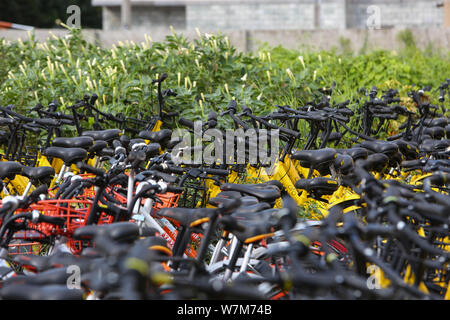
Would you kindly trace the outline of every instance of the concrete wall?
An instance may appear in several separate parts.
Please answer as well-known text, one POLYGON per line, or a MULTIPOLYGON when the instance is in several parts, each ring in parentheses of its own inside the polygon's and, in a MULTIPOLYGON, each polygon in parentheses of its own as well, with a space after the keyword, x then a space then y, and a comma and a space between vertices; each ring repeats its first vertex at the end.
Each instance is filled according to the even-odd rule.
MULTIPOLYGON (((228 1, 224 0, 212 2, 204 1, 182 1, 170 6, 154 5, 150 2, 146 5, 134 5, 132 9, 132 27, 142 27, 146 28, 159 26, 167 28, 171 25, 177 28, 219 30, 225 31, 230 30, 310 30, 315 28, 315 0, 264 0, 228 1)), ((380 12, 381 28, 399 27, 422 27, 426 28, 444 26, 444 8, 436 6, 445 0, 321 0, 318 28, 325 29, 366 28, 368 19, 372 14, 367 10, 371 6, 377 6, 380 12)), ((105 30, 114 30, 120 28, 120 6, 111 6, 103 8, 103 25, 105 30)))
MULTIPOLYGON (((168 28, 171 24, 174 28, 181 29, 186 29, 186 8, 183 6, 169 6, 171 7, 159 6, 152 7, 148 6, 133 6, 132 11, 131 28, 168 28)), ((116 6, 114 7, 106 7, 102 10, 103 26, 103 30, 117 30, 121 28, 121 14, 120 7, 116 6)))
MULTIPOLYGON (((286 30, 282 31, 266 30, 228 31, 224 33, 230 38, 230 43, 242 51, 256 51, 261 44, 266 43, 272 46, 281 45, 288 48, 297 49, 306 48, 314 50, 341 48, 341 40, 345 39, 350 41, 351 49, 357 51, 366 45, 370 49, 382 48, 392 50, 398 50, 401 46, 397 39, 397 35, 402 29, 391 28, 393 29, 375 30, 349 29, 337 30, 286 30)), ((145 41, 145 34, 149 34, 154 41, 163 41, 166 36, 172 32, 167 29, 140 29, 142 30, 123 31, 83 30, 86 40, 96 43, 104 47, 110 47, 120 41, 124 42, 128 40, 140 43, 145 41)), ((435 47, 450 49, 450 28, 417 28, 412 30, 419 48, 426 48, 430 43, 435 47)), ((66 35, 67 31, 60 29, 39 29, 35 31, 35 36, 38 41, 44 41, 50 37, 49 31, 58 36, 66 35)), ((21 31, 0 29, 0 37, 13 41, 20 37, 24 40, 28 38, 27 32, 21 31)), ((189 39, 198 38, 195 30, 179 30, 175 29, 178 33, 182 33, 189 39)), ((215 32, 212 30, 200 30, 204 32, 215 32)))
POLYGON ((436 27, 443 26, 444 20, 444 12, 443 8, 436 7, 438 3, 442 3, 442 1, 424 0, 347 0, 346 16, 347 22, 347 27, 352 28, 366 28, 366 23, 370 13, 366 12, 369 6, 375 6, 379 7, 381 24, 381 28, 400 27, 436 27))
POLYGON ((314 6, 312 1, 304 1, 295 3, 279 1, 281 3, 273 4, 259 4, 253 3, 231 4, 205 5, 188 5, 186 12, 186 24, 188 29, 193 29, 197 27, 201 29, 224 30, 277 30, 314 29, 314 6))

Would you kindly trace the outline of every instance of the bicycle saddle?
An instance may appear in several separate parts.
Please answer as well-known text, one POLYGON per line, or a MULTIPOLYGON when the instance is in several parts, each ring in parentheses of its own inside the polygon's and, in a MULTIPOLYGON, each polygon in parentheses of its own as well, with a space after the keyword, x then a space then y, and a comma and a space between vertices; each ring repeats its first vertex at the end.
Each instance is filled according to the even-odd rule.
POLYGON ((305 190, 310 193, 315 193, 318 195, 330 195, 334 193, 339 187, 338 183, 334 180, 328 178, 320 177, 309 179, 301 179, 296 182, 295 187, 299 189, 305 190))
POLYGON ((87 150, 89 154, 98 155, 103 149, 107 147, 107 142, 103 140, 95 140, 93 145, 87 150))
POLYGON ((73 138, 65 137, 60 137, 54 138, 52 142, 52 146, 58 147, 71 148, 80 148, 87 149, 93 145, 94 141, 93 137, 81 136, 79 137, 71 137, 73 138))
POLYGON ((341 154, 345 154, 351 156, 353 160, 354 161, 355 161, 359 159, 366 159, 368 155, 368 153, 367 149, 359 147, 353 147, 355 148, 345 149, 336 149, 337 152, 341 154))
POLYGON ((31 167, 23 166, 22 172, 19 174, 26 177, 30 179, 30 180, 33 184, 37 182, 46 183, 55 174, 55 170, 51 167, 46 166, 40 167, 31 167))
POLYGON ((413 170, 422 168, 426 163, 428 161, 425 159, 415 159, 411 160, 406 160, 401 162, 401 167, 407 170, 413 170))
POLYGON ((431 138, 439 140, 439 139, 443 138, 446 134, 445 130, 443 127, 435 126, 433 127, 428 127, 424 129, 423 133, 430 136, 431 138))
POLYGON ((10 278, 4 281, 4 286, 11 285, 26 285, 24 284, 31 285, 65 285, 70 274, 68 274, 66 268, 53 268, 55 269, 50 269, 36 274, 32 276, 19 275, 15 277, 10 278))
POLYGON ((445 151, 446 148, 450 146, 449 140, 437 140, 427 139, 422 142, 419 147, 419 150, 426 153, 445 151))
POLYGON ((85 149, 81 148, 73 148, 55 147, 51 146, 44 150, 43 154, 46 156, 57 158, 61 159, 66 165, 70 165, 75 163, 79 161, 81 161, 87 157, 87 152, 85 149))
MULTIPOLYGON (((236 198, 232 198, 222 197, 220 192, 217 196, 217 197, 212 198, 207 202, 210 204, 216 207, 217 207, 221 204, 227 204, 230 202, 234 202, 236 198)), ((241 206, 246 206, 253 205, 259 203, 259 202, 257 198, 252 196, 243 196, 239 197, 239 198, 241 202, 241 206)))
POLYGON ((48 256, 32 255, 18 255, 14 257, 13 262, 21 266, 24 266, 31 267, 37 271, 40 272, 44 271, 52 267, 51 266, 48 256))
POLYGON ((12 161, 0 161, 0 179, 2 180, 6 178, 13 180, 16 175, 21 173, 23 169, 22 165, 20 163, 12 161))
POLYGON ((425 119, 424 124, 425 126, 430 127, 444 127, 449 124, 448 120, 449 119, 445 117, 441 117, 439 118, 429 119, 425 119))
POLYGON ((0 130, 0 143, 4 144, 8 144, 6 143, 8 142, 10 135, 11 134, 3 130, 0 130))
POLYGON ((270 209, 270 205, 268 203, 264 202, 259 202, 254 204, 248 205, 243 205, 237 209, 233 212, 233 216, 235 213, 237 216, 245 214, 257 214, 262 211, 268 209, 270 209))
POLYGON ((86 131, 82 133, 82 136, 87 136, 91 137, 95 140, 102 140, 107 142, 108 143, 114 140, 115 139, 119 139, 121 133, 121 129, 108 129, 106 130, 86 131))
POLYGON ((244 226, 243 230, 228 228, 227 229, 235 235, 237 239, 246 244, 257 242, 265 238, 269 237, 273 235, 273 229, 276 224, 276 220, 274 218, 274 214, 279 210, 275 209, 269 209, 256 213, 245 214, 235 215, 233 213, 232 217, 236 219, 241 227, 244 226))
POLYGON ((23 285, 12 285, 1 288, 0 294, 3 299, 10 300, 83 300, 83 291, 79 289, 68 289, 67 284, 61 285, 50 285, 46 286, 30 285, 25 284, 23 285))
POLYGON ((400 139, 398 140, 391 141, 396 144, 397 144, 398 147, 400 152, 407 160, 411 160, 416 159, 419 157, 419 153, 417 144, 412 142, 400 139))
POLYGON ((395 143, 384 141, 378 140, 374 140, 376 141, 364 141, 359 145, 362 147, 367 149, 373 153, 377 153, 386 154, 387 156, 391 156, 398 152, 398 147, 395 143))
POLYGON ((140 234, 139 232, 139 228, 136 224, 129 222, 117 222, 117 223, 102 225, 90 225, 79 228, 75 230, 73 235, 74 239, 81 240, 94 238, 98 236, 106 235, 115 241, 125 243, 129 243, 134 241, 139 238, 140 234))
POLYGON ((336 170, 345 175, 349 174, 351 171, 353 167, 354 163, 353 158, 349 155, 337 154, 337 156, 334 162, 334 166, 336 170))
POLYGON ((168 143, 172 134, 172 130, 168 129, 161 129, 163 130, 155 131, 156 132, 146 130, 144 131, 139 132, 139 137, 143 139, 152 141, 153 142, 164 143, 164 142, 168 143))
POLYGON ((154 252, 162 253, 164 255, 168 256, 172 256, 172 252, 167 246, 167 241, 164 239, 160 237, 152 236, 153 237, 148 237, 138 241, 143 242, 148 249, 153 251, 154 252))
POLYGON ((342 133, 334 131, 332 132, 331 132, 329 136, 327 141, 329 142, 338 141, 342 138, 342 133))
POLYGON ((266 184, 265 183, 259 184, 254 184, 250 185, 240 184, 225 183, 220 186, 221 190, 226 191, 236 191, 240 192, 244 194, 253 196, 257 198, 261 201, 273 202, 274 201, 281 196, 281 192, 280 192, 279 188, 274 185, 266 184))
POLYGON ((386 155, 382 153, 375 153, 370 155, 369 155, 367 159, 364 162, 364 168, 368 171, 372 171, 381 172, 385 168, 389 161, 389 157, 386 155))
POLYGON ((181 208, 177 207, 175 208, 163 208, 158 211, 156 215, 163 217, 170 221, 177 223, 184 227, 193 227, 205 222, 209 221, 209 217, 215 213, 216 209, 210 208, 197 208, 193 209, 187 208, 181 208))
POLYGON ((0 126, 12 125, 16 123, 16 121, 12 118, 10 118, 0 117, 0 126))
POLYGON ((147 155, 152 156, 154 156, 158 154, 160 149, 161 149, 161 145, 158 143, 151 143, 147 145, 146 151, 147 155))
POLYGON ((301 165, 305 167, 311 167, 316 168, 322 166, 326 166, 332 163, 335 159, 337 153, 335 149, 329 148, 324 148, 317 150, 304 150, 295 152, 292 156, 293 159, 301 161, 301 165))

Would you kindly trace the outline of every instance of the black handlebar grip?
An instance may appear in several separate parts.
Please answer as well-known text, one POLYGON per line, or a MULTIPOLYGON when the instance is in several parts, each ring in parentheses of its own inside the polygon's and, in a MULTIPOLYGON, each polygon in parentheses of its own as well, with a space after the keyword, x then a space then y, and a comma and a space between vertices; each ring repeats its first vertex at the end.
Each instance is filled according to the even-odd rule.
POLYGON ((192 129, 194 129, 194 122, 193 122, 190 120, 186 119, 182 117, 180 117, 178 122, 182 125, 188 127, 192 129))
POLYGON ((154 174, 157 177, 165 181, 166 182, 171 183, 175 183, 178 179, 178 177, 177 176, 173 176, 169 174, 157 171, 155 171, 154 174))
POLYGON ((203 169, 198 169, 208 174, 220 176, 227 176, 229 174, 228 170, 224 169, 217 169, 205 168, 201 168, 203 169))
POLYGON ((41 214, 39 217, 38 222, 43 222, 53 224, 53 225, 64 226, 65 222, 65 219, 60 217, 49 216, 43 215, 41 214))
POLYGON ((44 194, 45 196, 48 192, 48 186, 44 184, 36 188, 27 198, 27 202, 31 203, 37 201, 40 195, 44 194))
POLYGON ((163 117, 167 118, 171 118, 175 117, 179 115, 179 112, 175 111, 173 112, 163 113, 163 117))
POLYGON ((0 117, 0 126, 9 125, 15 124, 16 121, 12 118, 8 118, 0 117))
POLYGON ((36 119, 34 119, 34 122, 37 124, 48 127, 56 127, 60 125, 60 121, 59 121, 55 119, 47 118, 38 119, 40 118, 36 119))
POLYGON ((184 189, 180 187, 174 186, 168 186, 167 188, 167 192, 178 193, 183 193, 184 191, 184 189))
POLYGON ((78 162, 77 165, 81 172, 85 172, 93 174, 97 176, 104 176, 105 172, 103 169, 93 167, 82 162, 78 162))
POLYGON ((112 144, 114 148, 122 147, 122 143, 118 140, 113 140, 112 144))
POLYGON ((227 108, 227 110, 233 110, 235 113, 237 109, 237 102, 235 100, 231 100, 228 105, 227 108))
POLYGON ((162 82, 168 78, 168 74, 167 73, 163 73, 158 80, 160 82, 162 82))
POLYGON ((92 93, 92 95, 89 102, 90 105, 94 105, 98 98, 98 95, 94 93, 93 95, 92 93))
POLYGON ((208 121, 214 120, 217 121, 218 117, 217 113, 213 111, 211 111, 208 115, 208 121))

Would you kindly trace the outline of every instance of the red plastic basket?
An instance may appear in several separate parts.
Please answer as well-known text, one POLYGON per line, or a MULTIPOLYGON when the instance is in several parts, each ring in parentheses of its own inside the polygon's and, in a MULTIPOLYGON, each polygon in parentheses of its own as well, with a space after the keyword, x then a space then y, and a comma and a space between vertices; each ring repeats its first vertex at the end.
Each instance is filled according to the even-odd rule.
POLYGON ((177 193, 167 192, 163 194, 159 194, 155 195, 163 202, 161 203, 155 201, 153 207, 155 212, 162 208, 178 207, 178 202, 181 195, 182 194, 177 193))
POLYGON ((13 256, 18 255, 40 255, 43 249, 43 244, 40 242, 30 242, 22 241, 24 242, 11 243, 9 244, 8 249, 8 253, 13 256))
POLYGON ((9 245, 8 251, 10 255, 38 255, 42 253, 45 245, 46 235, 39 232, 35 230, 22 230, 15 233, 9 245))
MULTIPOLYGON (((44 215, 62 218, 66 221, 63 227, 56 226, 48 223, 42 222, 34 224, 30 222, 30 227, 47 235, 59 235, 67 237, 67 245, 74 254, 79 254, 83 248, 89 246, 89 242, 85 241, 74 240, 72 237, 74 231, 78 228, 85 226, 90 211, 92 206, 92 201, 80 199, 60 199, 56 200, 46 200, 40 201, 30 207, 33 210, 37 210, 44 215)), ((99 220, 98 224, 107 224, 112 223, 114 217, 102 213, 99 220)))

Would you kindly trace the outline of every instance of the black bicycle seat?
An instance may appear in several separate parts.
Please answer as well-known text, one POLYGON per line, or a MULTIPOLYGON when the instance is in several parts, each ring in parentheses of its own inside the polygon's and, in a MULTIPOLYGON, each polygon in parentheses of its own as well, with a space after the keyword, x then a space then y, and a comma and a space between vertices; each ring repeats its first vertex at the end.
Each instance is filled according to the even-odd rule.
POLYGON ((6 178, 13 180, 16 175, 21 173, 23 169, 22 165, 20 163, 12 161, 0 161, 0 179, 2 180, 6 178))
POLYGON ((220 186, 221 190, 226 191, 235 191, 240 192, 244 194, 253 196, 257 198, 261 201, 265 201, 270 202, 274 201, 281 196, 281 192, 277 186, 263 183, 264 184, 252 184, 248 185, 244 184, 239 184, 225 183, 220 186))
POLYGON ((370 155, 369 155, 367 159, 364 162, 364 168, 369 171, 373 171, 380 172, 384 170, 389 161, 389 157, 386 155, 382 153, 375 153, 370 155))
POLYGON ((40 167, 30 167, 24 166, 22 171, 20 175, 24 176, 30 179, 30 180, 33 184, 37 182, 45 183, 54 176, 55 172, 55 170, 51 167, 46 166, 40 167))
POLYGON ((236 218, 241 225, 245 226, 244 230, 226 230, 231 232, 235 235, 237 239, 246 244, 253 243, 257 242, 268 237, 272 236, 273 228, 275 225, 275 221, 271 221, 271 217, 276 213, 276 209, 270 209, 257 213, 253 213, 246 215, 232 216, 236 218), (253 219, 250 217, 256 217, 253 219))
POLYGON ((329 136, 327 141, 329 142, 338 141, 343 137, 342 133, 334 131, 332 132, 331 132, 329 136))
POLYGON ((97 226, 99 225, 89 225, 75 230, 73 235, 74 239, 83 240, 94 238, 97 236, 105 235, 115 241, 125 243, 129 243, 134 241, 139 238, 140 234, 139 232, 139 228, 136 224, 129 222, 119 222, 111 224, 97 226))
POLYGON ((146 130, 144 131, 139 132, 139 137, 143 139, 149 140, 153 142, 164 143, 168 143, 172 134, 172 130, 168 129, 161 129, 163 130, 155 131, 156 132, 146 130))
POLYGON ((247 214, 257 213, 267 209, 270 209, 270 205, 268 203, 264 202, 259 202, 254 204, 248 205, 243 205, 237 209, 233 212, 233 216, 234 214, 238 215, 247 214))
POLYGON ((415 143, 410 141, 406 141, 402 139, 391 141, 394 143, 398 145, 399 150, 404 157, 405 159, 410 160, 417 159, 419 156, 418 145, 415 143))
POLYGON ((449 124, 449 122, 448 118, 444 117, 440 117, 440 118, 429 119, 425 119, 424 124, 425 126, 430 127, 444 127, 449 124))
POLYGON ((422 159, 415 159, 411 160, 406 160, 401 162, 401 167, 407 170, 413 170, 422 168, 426 163, 426 160, 422 159))
POLYGON ((52 267, 48 256, 32 255, 18 255, 14 257, 13 262, 21 266, 24 266, 31 267, 37 271, 40 272, 44 271, 52 267))
POLYGON ((336 170, 345 175, 346 175, 350 173, 353 167, 354 163, 353 159, 350 155, 340 154, 338 153, 336 158, 334 162, 334 166, 336 170))
POLYGON ((364 141, 359 145, 362 147, 367 149, 373 153, 380 153, 385 154, 389 156, 393 155, 399 151, 398 146, 394 143, 380 140, 377 140, 373 141, 364 141))
MULTIPOLYGON (((226 205, 230 202, 232 202, 236 201, 236 198, 224 197, 221 196, 221 192, 217 196, 217 197, 212 198, 207 202, 210 204, 216 207, 217 207, 222 204, 222 205, 226 205)), ((258 199, 256 197, 250 196, 242 196, 238 198, 241 202, 241 206, 246 206, 253 205, 259 203, 258 199)))
POLYGON ((437 140, 427 139, 422 142, 419 147, 419 150, 422 152, 428 153, 444 151, 450 146, 450 141, 448 140, 437 140))
POLYGON ((86 136, 82 136, 80 137, 60 137, 54 138, 52 142, 52 146, 58 147, 71 148, 81 148, 86 149, 90 148, 93 144, 95 140, 91 137, 86 136))
POLYGON ((102 140, 107 142, 108 143, 116 139, 119 139, 121 133, 121 129, 107 129, 107 130, 87 131, 83 132, 81 136, 87 136, 91 137, 95 140, 102 140))
POLYGON ((103 140, 95 140, 93 145, 88 149, 88 153, 92 154, 97 155, 105 148, 107 147, 107 142, 103 140))
POLYGON ((31 276, 19 275, 15 277, 10 278, 4 281, 4 286, 11 285, 26 285, 24 284, 31 285, 62 285, 67 283, 67 279, 70 275, 65 268, 56 268, 52 269, 40 272, 35 275, 31 276))
POLYGON ((1 297, 6 300, 83 300, 83 291, 79 289, 69 289, 66 284, 62 285, 48 285, 44 286, 36 285, 29 285, 26 284, 22 285, 12 285, 3 287, 0 292, 1 297))
POLYGON ((304 150, 295 152, 292 156, 293 159, 301 161, 301 165, 305 167, 310 167, 317 168, 322 166, 326 166, 332 163, 335 159, 337 153, 335 149, 329 148, 324 148, 317 150, 304 150))
POLYGON ((195 209, 187 208, 163 208, 159 210, 156 214, 169 220, 178 223, 184 227, 193 227, 198 225, 201 223, 209 221, 209 217, 210 217, 215 213, 216 209, 210 208, 193 208, 195 209))
POLYGON ((352 157, 353 161, 355 161, 359 159, 366 159, 368 155, 368 153, 367 149, 359 147, 353 147, 355 148, 343 149, 337 149, 335 150, 339 153, 348 155, 352 157))
POLYGON ((442 138, 446 135, 445 129, 443 127, 435 126, 433 127, 428 127, 424 129, 423 133, 428 135, 434 139, 438 139, 438 140, 442 138))
POLYGON ((339 187, 338 183, 332 179, 321 177, 309 179, 301 179, 296 182, 295 187, 298 189, 304 190, 322 195, 330 195, 334 193, 339 187))
POLYGON ((57 158, 63 160, 66 165, 70 165, 75 163, 79 161, 81 161, 87 157, 87 152, 85 149, 81 148, 75 148, 53 147, 47 147, 49 148, 45 149, 43 153, 45 156, 57 158))

